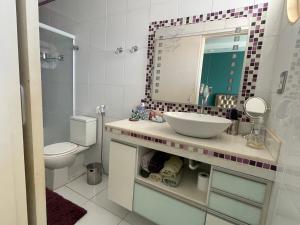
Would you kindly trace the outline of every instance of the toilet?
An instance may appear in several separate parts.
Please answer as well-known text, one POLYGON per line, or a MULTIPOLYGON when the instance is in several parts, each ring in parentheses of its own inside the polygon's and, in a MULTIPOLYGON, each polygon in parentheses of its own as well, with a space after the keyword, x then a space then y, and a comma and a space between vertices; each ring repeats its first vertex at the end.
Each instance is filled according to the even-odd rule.
POLYGON ((54 190, 64 185, 69 182, 70 178, 69 173, 69 169, 71 165, 75 162, 77 156, 84 151, 88 150, 92 145, 96 144, 96 131, 97 123, 96 118, 89 117, 83 116, 74 116, 70 118, 70 142, 55 143, 44 147, 44 155, 46 171, 46 186, 50 189, 54 190))

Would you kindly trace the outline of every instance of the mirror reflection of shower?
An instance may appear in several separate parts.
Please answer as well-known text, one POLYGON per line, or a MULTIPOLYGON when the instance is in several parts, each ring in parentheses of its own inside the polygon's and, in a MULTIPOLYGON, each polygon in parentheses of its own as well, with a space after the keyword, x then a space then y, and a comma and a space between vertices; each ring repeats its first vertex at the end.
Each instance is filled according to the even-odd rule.
POLYGON ((40 55, 41 61, 47 62, 52 61, 64 61, 64 55, 53 56, 50 54, 46 52, 41 52, 40 55))

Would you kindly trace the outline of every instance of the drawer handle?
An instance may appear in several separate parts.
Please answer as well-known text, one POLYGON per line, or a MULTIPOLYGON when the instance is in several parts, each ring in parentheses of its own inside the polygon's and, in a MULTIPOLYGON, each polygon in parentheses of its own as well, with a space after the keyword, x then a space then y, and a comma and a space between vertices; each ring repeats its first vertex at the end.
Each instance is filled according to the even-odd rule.
POLYGON ((237 196, 219 189, 211 187, 211 192, 221 195, 225 197, 227 197, 241 202, 255 207, 263 209, 261 208, 263 208, 263 204, 258 203, 247 199, 239 196, 237 196))

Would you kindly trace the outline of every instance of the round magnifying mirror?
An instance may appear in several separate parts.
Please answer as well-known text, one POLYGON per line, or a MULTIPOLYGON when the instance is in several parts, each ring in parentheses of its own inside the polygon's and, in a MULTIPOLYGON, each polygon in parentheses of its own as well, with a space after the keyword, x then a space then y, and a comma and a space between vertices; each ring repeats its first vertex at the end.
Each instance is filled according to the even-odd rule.
POLYGON ((259 118, 264 117, 264 116, 267 112, 268 111, 268 107, 267 103, 264 99, 257 97, 252 97, 248 99, 247 100, 244 105, 244 109, 247 116, 253 119, 255 119, 259 118))

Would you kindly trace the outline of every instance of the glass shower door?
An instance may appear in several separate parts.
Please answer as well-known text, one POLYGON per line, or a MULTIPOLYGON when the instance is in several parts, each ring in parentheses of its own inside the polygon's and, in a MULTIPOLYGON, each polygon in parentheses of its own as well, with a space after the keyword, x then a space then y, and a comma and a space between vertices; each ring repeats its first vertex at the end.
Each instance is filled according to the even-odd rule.
POLYGON ((69 120, 73 113, 73 57, 73 39, 40 27, 40 53, 41 57, 42 91, 44 134, 44 144, 45 146, 50 144, 69 141, 69 120))

